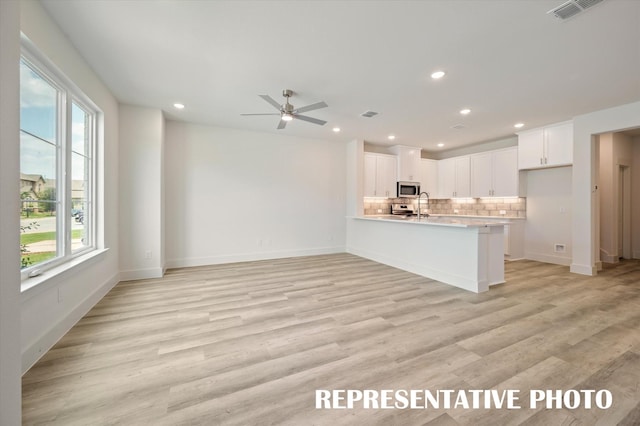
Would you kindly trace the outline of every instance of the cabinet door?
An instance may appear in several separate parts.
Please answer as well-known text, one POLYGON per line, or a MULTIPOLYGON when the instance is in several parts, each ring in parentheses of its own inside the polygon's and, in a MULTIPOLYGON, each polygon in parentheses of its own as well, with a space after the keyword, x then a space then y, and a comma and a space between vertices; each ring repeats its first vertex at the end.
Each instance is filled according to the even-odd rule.
POLYGON ((450 198, 454 196, 456 175, 455 159, 446 159, 438 161, 438 197, 443 198, 450 198))
POLYGON ((518 148, 512 148, 493 152, 493 196, 500 197, 514 197, 519 195, 519 182, 518 159, 518 148))
POLYGON ((383 155, 378 155, 377 160, 376 191, 379 197, 395 198, 396 194, 397 161, 395 156, 383 155))
POLYGON ((463 157, 455 157, 455 197, 471 197, 470 186, 470 158, 467 156, 463 157))
POLYGON ((519 169, 530 169, 544 167, 544 154, 543 150, 544 142, 544 129, 536 129, 531 131, 523 132, 518 134, 518 165, 519 169))
POLYGON ((377 164, 377 156, 374 154, 364 153, 364 197, 376 197, 376 186, 377 164))
POLYGON ((421 171, 420 175, 421 191, 427 192, 431 198, 438 198, 438 160, 421 159, 421 171))
POLYGON ((419 148, 398 145, 398 146, 391 147, 391 152, 395 153, 397 157, 397 181, 419 181, 420 177, 420 171, 421 149, 419 148))
POLYGON ((471 196, 475 198, 493 196, 493 152, 485 152, 487 153, 475 154, 470 157, 471 171, 471 196))
POLYGON ((573 124, 570 122, 547 127, 545 129, 545 166, 569 165, 572 164, 573 138, 573 124))

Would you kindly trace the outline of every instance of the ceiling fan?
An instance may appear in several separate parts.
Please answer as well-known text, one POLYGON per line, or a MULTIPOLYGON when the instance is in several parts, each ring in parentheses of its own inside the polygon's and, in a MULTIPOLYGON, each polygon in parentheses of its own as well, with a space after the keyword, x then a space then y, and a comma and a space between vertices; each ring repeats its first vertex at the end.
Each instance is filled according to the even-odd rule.
POLYGON ((327 107, 328 105, 323 101, 308 105, 300 108, 296 108, 291 104, 289 102, 289 98, 295 93, 291 90, 285 89, 282 94, 286 99, 285 104, 281 105, 271 97, 268 95, 258 95, 279 111, 279 113, 264 113, 240 114, 244 116, 261 115, 280 115, 280 121, 276 129, 284 129, 288 121, 295 119, 301 120, 320 125, 326 124, 326 121, 302 115, 301 113, 327 107))

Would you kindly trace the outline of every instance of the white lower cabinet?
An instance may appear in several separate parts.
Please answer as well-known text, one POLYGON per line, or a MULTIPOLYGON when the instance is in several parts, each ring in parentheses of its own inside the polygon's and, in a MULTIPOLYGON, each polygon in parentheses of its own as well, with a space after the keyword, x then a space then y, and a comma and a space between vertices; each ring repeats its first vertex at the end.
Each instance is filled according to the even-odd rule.
POLYGON ((521 219, 499 218, 490 218, 492 219, 482 218, 485 220, 499 222, 504 222, 508 223, 504 227, 504 251, 505 259, 510 260, 524 259, 524 230, 525 220, 521 219))

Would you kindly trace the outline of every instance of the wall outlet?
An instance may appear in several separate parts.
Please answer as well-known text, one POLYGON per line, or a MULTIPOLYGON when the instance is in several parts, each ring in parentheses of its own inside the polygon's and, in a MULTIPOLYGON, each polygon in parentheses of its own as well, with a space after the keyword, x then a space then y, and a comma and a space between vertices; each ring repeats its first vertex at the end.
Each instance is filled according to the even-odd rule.
POLYGON ((145 253, 145 258, 147 259, 151 259, 152 257, 152 251, 148 250, 145 253))
POLYGON ((499 213, 501 215, 506 215, 506 210, 500 210, 499 213))
POLYGON ((378 213, 382 213, 382 209, 378 209, 377 212, 378 213))
POLYGON ((556 243, 554 246, 554 252, 558 253, 562 253, 566 252, 566 248, 565 244, 560 244, 556 243))
POLYGON ((458 209, 454 209, 454 213, 457 214, 459 213, 459 210, 458 209))

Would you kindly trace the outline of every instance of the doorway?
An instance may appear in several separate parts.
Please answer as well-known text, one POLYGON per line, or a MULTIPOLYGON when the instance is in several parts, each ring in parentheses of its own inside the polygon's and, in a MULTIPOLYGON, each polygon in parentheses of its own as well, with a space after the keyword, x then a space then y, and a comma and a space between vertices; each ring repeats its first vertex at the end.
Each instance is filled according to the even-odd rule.
POLYGON ((619 259, 632 259, 631 242, 631 170, 629 166, 619 165, 618 170, 618 213, 618 253, 619 259))
POLYGON ((596 201, 599 205, 598 214, 598 220, 596 228, 599 239, 597 259, 601 262, 608 263, 616 263, 623 259, 630 259, 637 257, 640 246, 640 227, 637 219, 633 220, 640 206, 640 181, 637 176, 633 175, 634 170, 640 170, 640 135, 636 129, 632 132, 616 132, 600 134, 597 140, 597 190, 596 201))

